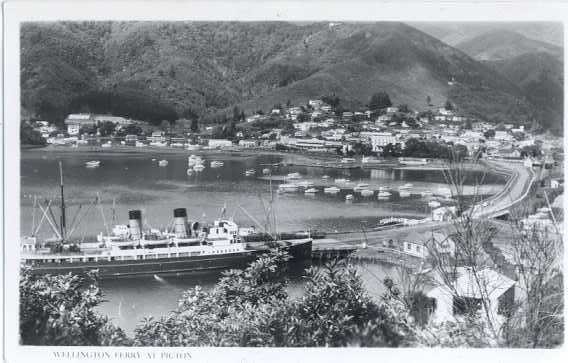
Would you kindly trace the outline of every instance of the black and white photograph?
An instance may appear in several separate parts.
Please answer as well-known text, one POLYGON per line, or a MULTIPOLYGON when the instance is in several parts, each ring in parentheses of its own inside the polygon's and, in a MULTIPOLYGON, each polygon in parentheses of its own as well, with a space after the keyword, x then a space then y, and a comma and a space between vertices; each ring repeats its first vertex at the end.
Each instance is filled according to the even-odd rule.
MULTIPOLYGON (((18 301, 16 310, 3 313, 17 317, 17 325, 4 330, 22 349, 38 347, 108 347, 161 349, 203 347, 291 348, 379 348, 511 348, 560 350, 564 345, 563 231, 564 227, 564 24, 562 20, 381 20, 330 19, 314 13, 310 19, 206 20, 202 19, 97 19, 26 20, 18 23, 18 103, 13 109, 19 136, 3 132, 19 150, 16 157, 4 146, 4 176, 17 169, 16 188, 4 187, 5 198, 16 200, 18 213, 3 228, 16 230, 19 240, 10 240, 15 271, 5 269, 4 280, 15 280, 6 301, 18 301)), ((60 360, 112 358, 84 352, 57 350, 48 358, 60 360)), ((189 361, 192 352, 183 350, 168 358, 189 361)))

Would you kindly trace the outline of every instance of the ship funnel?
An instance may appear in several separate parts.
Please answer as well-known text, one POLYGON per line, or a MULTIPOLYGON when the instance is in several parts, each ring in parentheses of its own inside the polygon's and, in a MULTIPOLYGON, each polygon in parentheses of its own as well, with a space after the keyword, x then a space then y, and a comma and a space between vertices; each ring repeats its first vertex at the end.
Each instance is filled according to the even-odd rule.
POLYGON ((187 215, 186 208, 175 208, 174 211, 174 233, 177 238, 184 238, 188 237, 189 233, 188 228, 187 215))
POLYGON ((131 238, 133 240, 140 240, 141 236, 141 230, 142 224, 141 211, 139 210, 130 210, 129 213, 129 226, 131 238))

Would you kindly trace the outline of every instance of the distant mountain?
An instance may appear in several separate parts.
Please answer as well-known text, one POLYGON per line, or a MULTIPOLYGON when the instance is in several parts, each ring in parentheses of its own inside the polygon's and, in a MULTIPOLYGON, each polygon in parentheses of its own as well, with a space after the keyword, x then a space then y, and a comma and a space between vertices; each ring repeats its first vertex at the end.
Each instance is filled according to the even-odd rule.
POLYGON ((485 33, 498 30, 511 31, 522 35, 527 38, 550 44, 559 47, 563 47, 563 26, 561 22, 411 22, 410 25, 450 45, 455 46, 460 43, 467 41, 485 33))
POLYGON ((548 53, 528 53, 504 60, 487 62, 488 65, 495 69, 506 77, 520 88, 531 102, 538 105, 553 117, 563 114, 563 106, 564 102, 563 85, 564 80, 563 71, 563 63, 556 57, 548 53))
POLYGON ((473 59, 462 52, 410 26, 399 23, 347 23, 331 26, 327 23, 294 24, 281 22, 250 23, 210 22, 138 22, 60 23, 26 23, 21 32, 22 106, 25 113, 60 122, 67 113, 80 111, 107 112, 157 122, 198 114, 206 122, 213 122, 215 113, 228 112, 235 104, 250 113, 260 108, 266 111, 277 103, 305 104, 308 99, 334 94, 341 98, 343 105, 352 108, 363 108, 374 92, 387 91, 395 104, 405 103, 418 111, 427 108, 426 99, 429 95, 433 104, 442 105, 448 98, 464 113, 495 122, 527 120, 539 116, 539 106, 532 103, 518 85, 489 66, 473 59), (447 84, 452 77, 456 82, 447 84))
POLYGON ((458 43, 455 47, 465 52, 465 53, 478 60, 503 60, 512 58, 529 53, 546 53, 552 55, 558 59, 562 58, 563 52, 562 48, 543 42, 531 39, 513 31, 501 30, 494 30, 482 34, 463 42, 458 43))

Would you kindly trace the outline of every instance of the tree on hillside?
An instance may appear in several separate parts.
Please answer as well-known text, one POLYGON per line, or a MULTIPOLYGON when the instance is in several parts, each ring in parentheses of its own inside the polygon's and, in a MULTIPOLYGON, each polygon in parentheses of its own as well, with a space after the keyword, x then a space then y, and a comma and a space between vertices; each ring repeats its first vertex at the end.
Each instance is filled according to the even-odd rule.
POLYGON ((335 94, 333 95, 328 95, 321 97, 321 100, 335 109, 335 108, 339 106, 341 101, 339 97, 338 98, 335 94))
POLYGON ((490 129, 484 132, 484 136, 487 140, 488 139, 494 138, 496 133, 494 129, 490 129))
POLYGON ((448 100, 447 100, 444 107, 445 107, 446 110, 453 111, 454 109, 454 105, 448 100))
POLYGON ((301 113, 297 115, 297 121, 300 122, 305 122, 309 121, 310 118, 308 114, 306 113, 301 113))
POLYGON ((406 113, 410 113, 411 111, 407 104, 401 104, 397 107, 399 108, 399 112, 406 113))
POLYGON ((392 103, 389 96, 386 92, 382 91, 379 92, 375 93, 371 96, 371 98, 369 103, 369 107, 371 110, 375 110, 384 108, 392 106, 392 103))
POLYGON ((33 130, 32 126, 25 122, 21 122, 20 131, 20 145, 45 145, 46 141, 37 130, 33 130))
POLYGON ((101 136, 109 136, 115 131, 116 125, 115 123, 109 121, 105 121, 98 125, 98 129, 101 136))
POLYGON ((193 132, 197 132, 199 129, 198 119, 196 118, 192 118, 191 121, 190 130, 193 132))
POLYGON ((140 126, 131 124, 132 125, 126 125, 120 128, 119 132, 118 133, 119 136, 132 135, 140 135, 144 132, 140 126))
POLYGON ((160 124, 160 130, 168 132, 170 130, 171 126, 170 122, 166 120, 162 120, 160 124))
POLYGON ((428 95, 426 98, 426 105, 429 106, 431 105, 431 97, 428 95))

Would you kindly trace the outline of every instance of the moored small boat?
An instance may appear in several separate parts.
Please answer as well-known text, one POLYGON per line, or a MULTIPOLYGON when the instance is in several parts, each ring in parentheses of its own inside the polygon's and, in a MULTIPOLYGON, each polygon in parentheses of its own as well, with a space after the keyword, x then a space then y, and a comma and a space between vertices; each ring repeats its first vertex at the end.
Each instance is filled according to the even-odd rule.
POLYGON ((255 174, 256 173, 255 169, 247 169, 245 172, 245 176, 251 176, 255 174))
POLYGON ((364 197, 369 197, 373 195, 374 193, 374 191, 369 189, 365 189, 361 191, 361 195, 364 197))
POLYGON ((160 167, 164 167, 168 165, 168 161, 166 160, 160 160, 158 163, 158 164, 160 167))
POLYGON ((280 184, 277 191, 286 193, 287 192, 296 192, 298 189, 298 185, 290 183, 285 183, 287 184, 280 184))
POLYGON ((391 195, 391 193, 387 191, 379 191, 377 195, 378 198, 389 198, 391 195))
POLYGON ((355 191, 353 192, 362 192, 364 190, 369 188, 369 184, 365 183, 360 183, 356 185, 353 190, 355 191))
POLYGON ((220 167, 224 165, 224 162, 220 161, 215 161, 217 160, 210 162, 210 166, 213 168, 217 168, 220 167))
POLYGON ((355 199, 354 198, 353 194, 349 194, 345 196, 345 198, 347 201, 351 200, 355 199))
POLYGON ((428 202, 428 206, 431 208, 436 208, 440 207, 441 203, 437 201, 433 200, 433 201, 428 202))
POLYGON ((408 183, 405 184, 398 187, 399 190, 407 190, 412 188, 414 184, 408 183))
POLYGON ((94 161, 89 161, 85 163, 85 166, 88 168, 94 168, 99 167, 101 162, 97 160, 92 160, 94 161))
POLYGON ((406 197, 410 197, 411 193, 408 191, 404 190, 400 190, 399 193, 399 197, 404 198, 406 197))
POLYGON ((340 188, 339 188, 335 186, 331 186, 333 187, 328 187, 324 188, 324 193, 335 194, 339 192, 340 192, 340 188))
POLYGON ((304 188, 310 188, 314 186, 314 183, 310 181, 304 181, 297 183, 298 186, 304 188))
POLYGON ((315 188, 309 188, 307 189, 306 189, 304 193, 307 194, 315 194, 319 191, 315 188))

